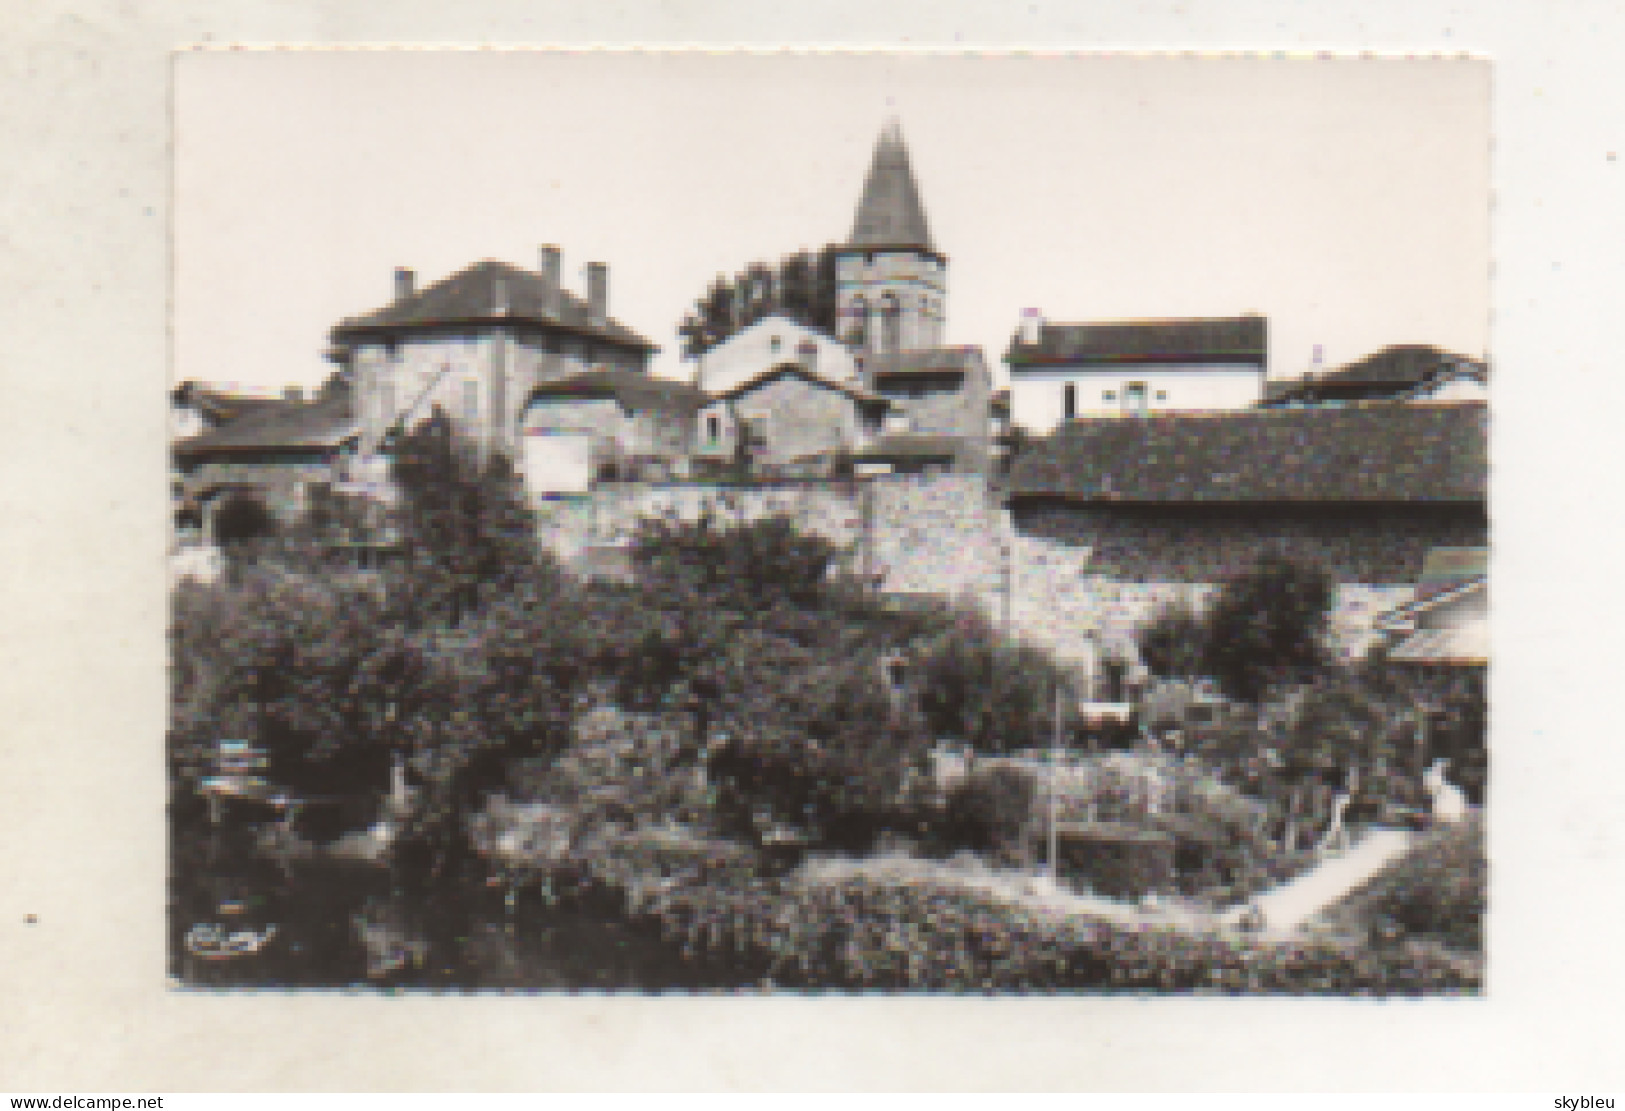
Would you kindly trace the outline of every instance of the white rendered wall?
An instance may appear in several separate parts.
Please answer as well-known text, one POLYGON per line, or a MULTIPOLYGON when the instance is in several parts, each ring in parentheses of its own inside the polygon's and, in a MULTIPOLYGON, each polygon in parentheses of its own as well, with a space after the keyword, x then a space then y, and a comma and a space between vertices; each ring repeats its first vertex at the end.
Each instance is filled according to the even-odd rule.
POLYGON ((1077 417, 1133 415, 1125 406, 1126 388, 1132 383, 1146 384, 1146 413, 1228 411, 1250 408, 1262 398, 1264 377, 1262 368, 1221 364, 1140 364, 1132 367, 1019 369, 1010 374, 1011 421, 1035 434, 1047 434, 1065 418, 1065 384, 1074 384, 1077 417))
POLYGON ((804 343, 812 343, 818 348, 812 372, 829 381, 845 382, 855 378, 856 370, 853 354, 835 339, 783 316, 771 315, 747 327, 699 358, 697 387, 711 394, 726 392, 774 367, 787 363, 801 364, 797 348, 804 343))

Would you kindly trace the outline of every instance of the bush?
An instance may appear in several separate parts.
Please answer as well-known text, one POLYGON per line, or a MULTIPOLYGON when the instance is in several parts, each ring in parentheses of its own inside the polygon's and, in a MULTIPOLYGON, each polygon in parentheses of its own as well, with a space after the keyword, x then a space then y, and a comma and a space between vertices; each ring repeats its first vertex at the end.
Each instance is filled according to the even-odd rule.
POLYGON ((1477 817, 1429 832, 1411 852, 1393 862, 1327 914, 1335 921, 1342 921, 1378 938, 1410 935, 1431 939, 1461 951, 1482 952, 1482 925, 1487 903, 1487 864, 1484 823, 1477 817))
POLYGON ((981 615, 968 610, 946 615, 953 623, 924 640, 916 652, 920 708, 928 728, 935 737, 955 739, 988 754, 1010 752, 1050 743, 1056 690, 1072 692, 1074 684, 1050 656, 1030 646, 1009 640, 981 615))
POLYGON ((696 595, 710 602, 747 612, 771 608, 782 603, 808 608, 817 604, 839 553, 833 544, 822 537, 802 532, 789 516, 777 515, 754 520, 729 520, 709 507, 694 521, 657 517, 641 522, 633 543, 633 559, 641 582, 651 590, 674 595, 696 595))
POLYGON ((1036 775, 1027 769, 1009 764, 995 764, 974 770, 966 779, 951 790, 944 806, 944 833, 953 847, 1004 851, 1018 857, 1024 850, 1023 840, 1034 818, 1034 807, 1040 793, 1036 775))
POLYGON ((697 959, 725 960, 738 978, 767 979, 782 987, 843 990, 1024 991, 1064 990, 1363 995, 1415 995, 1480 990, 1480 966, 1425 947, 1402 947, 1378 952, 1360 946, 1318 940, 1275 943, 1226 934, 1138 928, 1042 909, 955 884, 849 875, 828 881, 755 881, 738 888, 693 886, 656 901, 652 911, 667 934, 697 959))
POLYGON ((1280 556, 1266 555, 1252 568, 1225 582, 1209 611, 1206 624, 1204 671, 1218 680, 1226 695, 1241 701, 1257 703, 1270 687, 1316 669, 1324 663, 1323 638, 1333 598, 1333 583, 1324 569, 1294 562, 1280 556))

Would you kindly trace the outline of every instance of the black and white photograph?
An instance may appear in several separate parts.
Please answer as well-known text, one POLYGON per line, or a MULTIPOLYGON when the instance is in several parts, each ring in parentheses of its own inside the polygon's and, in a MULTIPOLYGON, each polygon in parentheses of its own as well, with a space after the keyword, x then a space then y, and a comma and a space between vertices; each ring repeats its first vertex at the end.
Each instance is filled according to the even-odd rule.
POLYGON ((549 50, 201 49, 173 58, 165 949, 171 992, 852 994, 1479 997, 1486 979, 1490 508, 1491 67, 1484 58, 549 50))

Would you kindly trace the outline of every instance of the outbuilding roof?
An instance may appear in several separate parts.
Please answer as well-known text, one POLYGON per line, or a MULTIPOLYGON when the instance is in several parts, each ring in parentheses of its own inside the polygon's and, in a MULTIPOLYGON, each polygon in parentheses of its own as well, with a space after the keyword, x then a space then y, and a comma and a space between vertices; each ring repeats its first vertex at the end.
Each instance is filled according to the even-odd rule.
POLYGON ((291 451, 336 448, 359 433, 359 424, 347 397, 309 402, 305 401, 258 399, 249 411, 222 425, 176 443, 173 448, 176 454, 187 458, 247 451, 291 451))
POLYGON ((652 376, 641 372, 607 368, 587 371, 537 385, 527 397, 526 406, 556 401, 614 399, 630 412, 656 411, 691 415, 706 403, 706 396, 699 390, 684 382, 652 376))
POLYGON ((881 437, 857 454, 857 458, 863 460, 907 459, 955 459, 968 448, 962 438, 952 436, 902 433, 895 433, 881 437))
POLYGON ((497 260, 483 260, 404 298, 369 313, 341 321, 333 330, 335 340, 371 332, 395 332, 452 325, 523 323, 562 330, 645 351, 657 350, 656 345, 612 318, 593 320, 587 302, 540 274, 497 260))
POLYGON ((1017 458, 1008 481, 1012 497, 1155 503, 1324 502, 1483 502, 1486 495, 1488 413, 1483 403, 1419 404, 1400 406, 1378 404, 1333 408, 1244 410, 1234 412, 1072 420, 1017 458))
POLYGON ((1249 315, 1239 317, 1118 321, 1095 323, 1041 323, 1035 343, 1025 343, 1018 331, 1004 358, 1013 371, 1054 364, 1106 364, 1148 362, 1225 362, 1264 363, 1267 358, 1267 319, 1261 316, 1249 315))
POLYGON ((863 405, 886 409, 890 404, 886 399, 856 384, 836 381, 821 376, 798 364, 790 363, 781 363, 727 390, 711 395, 710 401, 731 400, 760 388, 772 381, 785 376, 795 376, 816 386, 838 392, 863 405))
POLYGON ((954 346, 919 349, 867 355, 863 357, 863 369, 870 377, 917 374, 932 375, 951 373, 964 373, 985 366, 981 348, 974 346, 954 346))
POLYGON ((1466 374, 1481 380, 1487 380, 1488 370, 1484 363, 1428 345, 1389 345, 1359 360, 1323 374, 1292 380, 1267 383, 1265 403, 1282 404, 1328 400, 1402 398, 1443 375, 1466 374))

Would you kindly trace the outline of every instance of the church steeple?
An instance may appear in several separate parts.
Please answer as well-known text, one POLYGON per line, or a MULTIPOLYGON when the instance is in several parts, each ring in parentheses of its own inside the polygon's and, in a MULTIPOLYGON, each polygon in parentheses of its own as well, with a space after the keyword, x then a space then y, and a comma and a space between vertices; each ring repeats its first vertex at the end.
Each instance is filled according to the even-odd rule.
POLYGON ((909 248, 934 250, 899 123, 894 117, 886 125, 879 136, 847 246, 855 248, 909 248))
POLYGON ((876 144, 848 241, 836 248, 836 286, 839 338, 862 352, 880 354, 937 347, 942 343, 947 261, 934 247, 899 124, 894 118, 886 123, 876 144))

